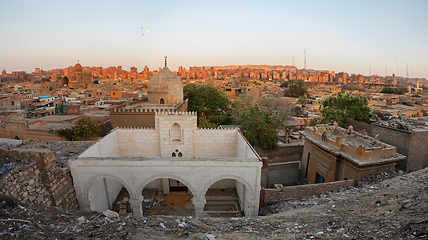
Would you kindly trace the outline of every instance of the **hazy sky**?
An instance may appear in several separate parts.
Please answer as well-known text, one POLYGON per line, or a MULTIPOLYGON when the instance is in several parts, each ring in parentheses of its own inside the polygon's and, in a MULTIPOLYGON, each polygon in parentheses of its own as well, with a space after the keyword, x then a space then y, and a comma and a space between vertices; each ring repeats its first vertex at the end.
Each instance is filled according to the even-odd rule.
POLYGON ((371 65, 371 73, 380 75, 391 74, 406 76, 406 63, 411 77, 428 77, 428 0, 381 1, 319 1, 248 1, 185 1, 91 1, 68 1, 0 0, 0 68, 8 71, 21 70, 32 72, 36 66, 46 70, 74 65, 78 60, 84 66, 122 66, 126 70, 135 65, 140 72, 146 64, 152 69, 163 67, 163 56, 168 54, 168 65, 172 71, 180 67, 249 64, 292 65, 293 55, 297 68, 303 68, 305 48, 308 68, 323 70, 343 71, 368 75, 371 65))

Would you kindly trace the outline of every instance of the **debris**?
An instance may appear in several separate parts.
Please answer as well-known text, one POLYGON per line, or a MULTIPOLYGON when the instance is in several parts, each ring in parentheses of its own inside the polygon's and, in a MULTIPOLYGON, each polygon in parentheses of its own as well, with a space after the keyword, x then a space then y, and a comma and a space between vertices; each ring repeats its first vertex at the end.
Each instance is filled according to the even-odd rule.
POLYGON ((109 218, 118 218, 119 216, 120 215, 116 212, 109 210, 107 210, 103 212, 104 215, 109 218))

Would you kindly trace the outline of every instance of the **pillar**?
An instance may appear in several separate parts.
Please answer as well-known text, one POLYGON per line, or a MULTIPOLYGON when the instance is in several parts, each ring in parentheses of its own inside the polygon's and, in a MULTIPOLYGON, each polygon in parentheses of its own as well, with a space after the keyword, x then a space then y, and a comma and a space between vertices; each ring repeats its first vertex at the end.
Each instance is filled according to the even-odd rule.
POLYGON ((169 178, 162 178, 162 189, 164 194, 168 194, 170 193, 169 182, 169 178))
POLYGON ((204 207, 206 202, 205 198, 204 200, 195 200, 195 199, 194 197, 193 204, 195 209, 195 213, 196 217, 202 217, 204 214, 204 207))
POLYGON ((142 207, 142 199, 130 199, 129 202, 133 211, 134 218, 138 219, 142 218, 143 214, 142 207))

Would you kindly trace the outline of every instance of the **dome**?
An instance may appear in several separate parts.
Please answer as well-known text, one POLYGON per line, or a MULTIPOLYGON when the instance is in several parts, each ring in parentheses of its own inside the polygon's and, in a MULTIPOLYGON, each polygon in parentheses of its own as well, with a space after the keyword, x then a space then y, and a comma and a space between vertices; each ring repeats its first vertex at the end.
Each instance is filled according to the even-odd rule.
POLYGON ((78 62, 74 67, 74 69, 73 67, 74 72, 82 72, 82 67, 78 62))
POLYGON ((151 78, 148 83, 147 87, 148 97, 148 101, 151 103, 164 104, 174 103, 183 101, 183 85, 181 81, 178 76, 171 72, 166 65, 162 70, 151 78))

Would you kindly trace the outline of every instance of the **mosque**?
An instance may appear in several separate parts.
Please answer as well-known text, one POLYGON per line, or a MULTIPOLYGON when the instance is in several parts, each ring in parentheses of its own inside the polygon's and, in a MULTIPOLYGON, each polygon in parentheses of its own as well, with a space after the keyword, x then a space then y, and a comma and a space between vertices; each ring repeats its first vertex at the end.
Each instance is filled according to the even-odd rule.
POLYGON ((163 200, 174 194, 183 194, 189 208, 187 213, 199 216, 258 216, 261 185, 261 158, 238 129, 198 129, 196 112, 187 112, 187 102, 183 100, 183 86, 179 78, 171 72, 166 65, 158 74, 151 78, 148 84, 148 102, 116 108, 111 113, 116 122, 116 128, 109 134, 89 148, 75 159, 68 160, 79 205, 82 210, 102 211, 113 209, 115 201, 128 202, 129 211, 136 219, 150 213, 151 206, 166 205, 172 209, 176 206, 156 202, 154 196, 161 194, 163 200), (129 197, 123 200, 118 199, 124 191, 129 197))
POLYGON ((113 127, 155 127, 155 113, 164 111, 175 112, 183 112, 187 111, 188 104, 183 95, 183 85, 179 77, 174 74, 167 66, 166 58, 165 61, 165 67, 150 79, 147 86, 148 101, 134 103, 130 103, 110 109, 110 113, 111 123, 113 127))

